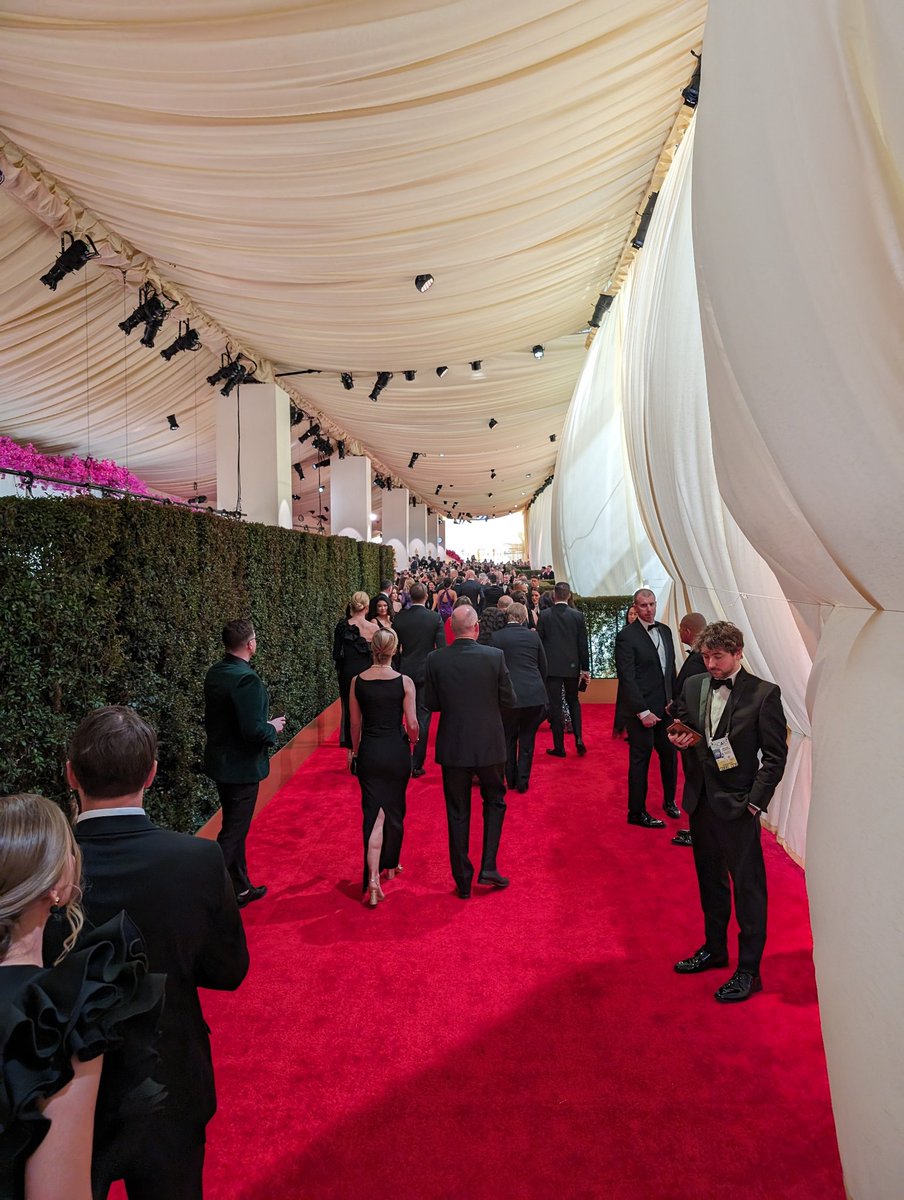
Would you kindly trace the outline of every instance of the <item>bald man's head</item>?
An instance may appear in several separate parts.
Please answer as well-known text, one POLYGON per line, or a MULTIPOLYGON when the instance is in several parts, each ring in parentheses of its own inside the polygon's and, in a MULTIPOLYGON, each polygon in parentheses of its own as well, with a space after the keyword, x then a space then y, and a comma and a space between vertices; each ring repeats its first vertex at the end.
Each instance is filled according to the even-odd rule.
POLYGON ((681 620, 679 627, 679 633, 683 644, 692 647, 697 637, 706 626, 707 622, 705 617, 701 613, 694 612, 685 615, 681 620))
POLYGON ((470 605, 463 605, 454 610, 450 619, 454 637, 475 637, 479 624, 479 619, 475 608, 470 605))

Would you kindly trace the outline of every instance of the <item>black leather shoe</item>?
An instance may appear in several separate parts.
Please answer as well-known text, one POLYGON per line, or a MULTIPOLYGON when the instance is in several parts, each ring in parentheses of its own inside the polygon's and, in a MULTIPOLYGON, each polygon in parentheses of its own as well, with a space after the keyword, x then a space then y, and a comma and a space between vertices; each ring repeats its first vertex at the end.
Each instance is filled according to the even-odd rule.
POLYGON ((727 966, 728 962, 727 953, 715 955, 702 947, 689 958, 678 961, 674 966, 675 972, 683 974, 695 974, 713 968, 721 968, 727 966))
POLYGON ((576 751, 579 756, 585 756, 587 752, 587 748, 583 742, 576 742, 576 751))
POLYGON ((714 998, 721 1003, 731 1003, 744 1001, 748 999, 754 994, 762 990, 762 983, 760 975, 746 970, 738 969, 731 978, 714 993, 714 998))
POLYGON ((639 813, 629 813, 627 819, 628 824, 636 825, 647 828, 665 828, 665 822, 661 820, 654 818, 645 810, 639 813))
POLYGON ((692 837, 689 829, 678 829, 676 836, 671 839, 673 845, 692 847, 692 837))
POLYGON ((510 879, 501 875, 497 870, 491 871, 481 871, 478 876, 478 883, 482 885, 486 885, 501 889, 507 888, 510 883, 510 879))
POLYGON ((422 767, 412 768, 411 775, 412 778, 419 778, 425 775, 425 769, 422 767))
POLYGON ((519 783, 516 788, 517 792, 523 794, 528 791, 528 783, 519 783))
POLYGON ((564 749, 558 750, 560 749, 551 748, 546 750, 547 755, 563 758, 567 757, 564 749))
POLYGON ((469 890, 465 891, 459 888, 456 888, 456 894, 459 898, 463 900, 467 900, 471 898, 471 891, 469 890))
POLYGON ((262 885, 257 887, 251 887, 243 893, 237 895, 236 897, 239 908, 243 908, 252 902, 258 900, 264 896, 267 891, 267 887, 262 885))
POLYGON ((680 819, 680 811, 674 801, 663 804, 663 809, 667 816, 673 819, 680 819))

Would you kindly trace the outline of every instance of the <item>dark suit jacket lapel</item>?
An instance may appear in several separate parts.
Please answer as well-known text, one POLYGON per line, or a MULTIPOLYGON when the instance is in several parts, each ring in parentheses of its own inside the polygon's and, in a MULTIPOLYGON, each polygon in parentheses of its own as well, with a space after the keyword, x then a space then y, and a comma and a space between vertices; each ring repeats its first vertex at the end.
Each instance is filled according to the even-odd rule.
POLYGON ((711 678, 707 672, 707 676, 702 680, 700 692, 698 718, 698 727, 705 737, 707 733, 706 717, 709 697, 711 689, 711 678))

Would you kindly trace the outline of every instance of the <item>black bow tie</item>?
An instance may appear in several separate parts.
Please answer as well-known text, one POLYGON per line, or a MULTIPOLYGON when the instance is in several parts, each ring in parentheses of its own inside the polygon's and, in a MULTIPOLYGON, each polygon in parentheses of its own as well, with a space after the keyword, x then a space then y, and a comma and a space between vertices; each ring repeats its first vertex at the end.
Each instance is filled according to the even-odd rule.
POLYGON ((716 679, 715 677, 711 677, 712 688, 724 687, 731 691, 733 687, 733 681, 731 678, 723 679, 716 679))

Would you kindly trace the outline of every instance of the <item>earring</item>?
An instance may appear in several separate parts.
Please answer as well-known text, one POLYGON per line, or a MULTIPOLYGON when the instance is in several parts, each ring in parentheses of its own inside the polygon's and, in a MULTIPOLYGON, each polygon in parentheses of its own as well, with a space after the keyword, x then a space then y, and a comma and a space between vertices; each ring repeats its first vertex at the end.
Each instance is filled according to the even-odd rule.
POLYGON ((57 915, 63 911, 59 903, 60 897, 58 892, 51 892, 50 897, 52 902, 51 904, 50 911, 52 915, 57 915))

